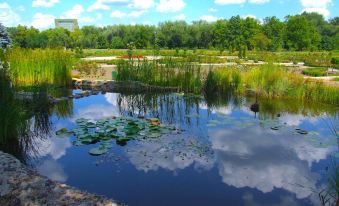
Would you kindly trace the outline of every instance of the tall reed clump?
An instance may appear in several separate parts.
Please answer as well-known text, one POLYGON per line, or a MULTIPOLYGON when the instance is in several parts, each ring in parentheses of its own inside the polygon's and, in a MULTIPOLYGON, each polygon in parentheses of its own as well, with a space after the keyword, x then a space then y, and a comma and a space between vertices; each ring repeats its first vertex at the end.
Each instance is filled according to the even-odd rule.
POLYGON ((290 87, 290 83, 286 77, 287 72, 283 68, 276 66, 272 64, 264 65, 257 68, 254 68, 244 74, 245 83, 249 89, 255 92, 260 95, 268 97, 273 97, 284 96, 290 87))
POLYGON ((339 88, 332 86, 328 86, 321 82, 317 81, 313 81, 303 78, 303 76, 289 71, 279 66, 271 64, 263 65, 257 68, 251 69, 250 71, 243 73, 244 82, 247 89, 252 90, 258 95, 267 97, 272 98, 278 97, 289 98, 294 98, 303 100, 308 101, 313 101, 332 104, 339 105, 339 88))
POLYGON ((197 93, 200 93, 202 88, 201 70, 200 66, 187 62, 176 62, 171 59, 167 59, 160 64, 156 61, 141 60, 133 61, 135 60, 123 61, 118 62, 118 72, 117 81, 137 81, 152 85, 166 87, 177 87, 181 91, 197 93))
POLYGON ((13 81, 15 85, 22 86, 45 83, 50 84, 55 84, 64 86, 71 84, 71 78, 72 58, 70 53, 64 50, 44 49, 45 50, 39 49, 35 50, 27 49, 20 49, 18 48, 10 50, 7 54, 10 65, 9 71, 11 75, 13 81))
POLYGON ((241 90, 241 74, 239 70, 235 68, 219 68, 217 69, 212 69, 210 70, 204 83, 204 90, 206 94, 217 93, 215 92, 222 93, 234 92, 240 90, 241 90))

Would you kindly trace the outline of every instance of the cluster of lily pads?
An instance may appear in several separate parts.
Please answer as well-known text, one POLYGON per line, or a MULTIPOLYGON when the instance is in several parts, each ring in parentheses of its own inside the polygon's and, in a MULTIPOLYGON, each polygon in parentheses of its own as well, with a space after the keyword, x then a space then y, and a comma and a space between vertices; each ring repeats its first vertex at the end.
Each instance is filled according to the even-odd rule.
POLYGON ((99 147, 91 149, 89 152, 92 155, 101 155, 107 153, 112 146, 110 141, 115 140, 117 144, 122 146, 126 145, 128 141, 133 140, 143 140, 151 138, 158 138, 165 134, 168 134, 176 130, 175 126, 165 125, 160 123, 159 119, 155 118, 145 119, 140 118, 124 117, 114 117, 110 118, 107 118, 94 121, 92 120, 81 118, 76 120, 77 128, 70 130, 63 128, 57 131, 56 134, 63 137, 68 136, 74 135, 77 139, 72 143, 77 146, 95 144, 100 143, 99 147))

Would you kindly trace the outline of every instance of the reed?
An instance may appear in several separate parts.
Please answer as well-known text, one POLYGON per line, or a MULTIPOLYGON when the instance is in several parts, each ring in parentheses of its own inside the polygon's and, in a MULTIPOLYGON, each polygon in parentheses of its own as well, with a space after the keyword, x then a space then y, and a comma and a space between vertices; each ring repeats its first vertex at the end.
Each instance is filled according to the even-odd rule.
POLYGON ((252 91, 259 96, 269 98, 287 98, 296 99, 304 101, 310 101, 326 103, 337 105, 339 104, 339 91, 337 87, 325 85, 324 83, 312 80, 304 79, 302 75, 298 74, 283 67, 272 64, 268 64, 244 70, 242 70, 237 67, 211 68, 207 70, 202 69, 197 65, 184 60, 176 61, 176 59, 166 58, 166 60, 161 60, 161 64, 157 61, 149 61, 145 60, 133 61, 121 61, 118 65, 118 76, 117 80, 124 81, 139 81, 151 85, 166 87, 177 87, 179 91, 197 93, 213 94, 217 93, 222 94, 228 93, 244 94, 248 91, 252 91))
POLYGON ((43 83, 52 84, 62 85, 62 86, 71 84, 71 77, 72 57, 70 53, 64 50, 40 49, 35 50, 25 49, 14 49, 7 52, 7 57, 9 61, 10 65, 9 71, 11 75, 12 80, 15 85, 21 86, 37 84, 43 83))
POLYGON ((177 87, 181 91, 197 93, 200 93, 202 88, 201 70, 200 66, 187 62, 177 62, 169 58, 160 64, 156 61, 140 60, 120 61, 118 64, 118 72, 117 81, 137 81, 152 85, 166 87, 177 87))

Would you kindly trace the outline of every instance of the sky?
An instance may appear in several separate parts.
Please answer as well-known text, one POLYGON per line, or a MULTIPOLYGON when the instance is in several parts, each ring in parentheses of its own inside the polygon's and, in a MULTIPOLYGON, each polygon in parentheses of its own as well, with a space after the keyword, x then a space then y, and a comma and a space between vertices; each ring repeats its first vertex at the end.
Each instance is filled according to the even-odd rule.
POLYGON ((41 30, 54 28, 54 18, 74 18, 78 19, 80 26, 89 25, 102 26, 118 24, 143 24, 156 25, 160 22, 168 21, 183 20, 189 22, 200 20, 205 20, 211 22, 221 19, 227 19, 238 14, 242 17, 253 17, 260 21, 264 18, 270 16, 276 16, 283 20, 285 16, 299 14, 304 11, 321 13, 327 20, 339 15, 339 0, 0 0, 0 22, 6 26, 10 27, 20 25, 33 26, 41 30))

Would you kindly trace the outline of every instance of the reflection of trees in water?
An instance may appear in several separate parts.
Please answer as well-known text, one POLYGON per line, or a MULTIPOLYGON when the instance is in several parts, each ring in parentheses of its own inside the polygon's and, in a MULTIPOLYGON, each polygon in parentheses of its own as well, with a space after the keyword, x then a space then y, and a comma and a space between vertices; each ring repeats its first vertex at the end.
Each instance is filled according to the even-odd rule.
POLYGON ((27 153, 34 156, 38 154, 39 145, 37 142, 46 140, 50 135, 52 125, 50 119, 50 117, 54 111, 58 111, 63 116, 68 116, 72 108, 72 104, 69 104, 66 109, 62 110, 56 108, 49 102, 47 87, 33 87, 33 95, 32 99, 26 100, 19 100, 15 98, 15 90, 12 86, 9 78, 4 70, 0 70, 0 150, 12 154, 22 161, 25 161, 28 157, 27 153))
MULTIPOLYGON (((309 102, 291 99, 259 99, 259 103, 260 107, 259 116, 260 119, 273 119, 283 113, 297 114, 305 116, 320 116, 326 114, 332 116, 338 114, 338 108, 332 105, 321 104, 314 102, 309 102)), ((248 107, 255 102, 255 98, 247 98, 246 106, 248 107)))
MULTIPOLYGON (((320 191, 319 196, 320 199, 323 206, 325 206, 330 205, 328 206, 334 205, 338 206, 339 204, 339 168, 338 157, 333 157, 331 162, 327 168, 327 187, 320 191)), ((338 149, 337 154, 339 154, 339 113, 335 114, 337 115, 330 116, 326 118, 324 118, 324 120, 327 125, 333 136, 337 138, 337 145, 338 149)))
POLYGON ((173 94, 154 94, 146 93, 144 94, 120 94, 117 98, 117 102, 119 109, 120 113, 132 116, 149 116, 159 118, 161 121, 169 123, 169 124, 180 123, 192 124, 191 118, 186 118, 193 114, 199 115, 200 111, 199 106, 202 100, 198 98, 184 98, 180 96, 173 94))

